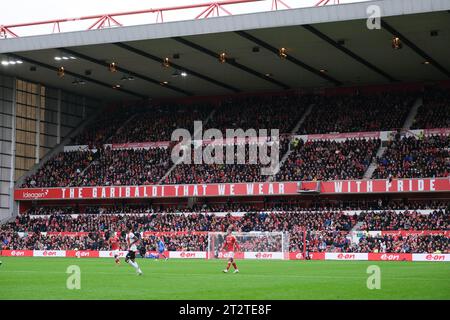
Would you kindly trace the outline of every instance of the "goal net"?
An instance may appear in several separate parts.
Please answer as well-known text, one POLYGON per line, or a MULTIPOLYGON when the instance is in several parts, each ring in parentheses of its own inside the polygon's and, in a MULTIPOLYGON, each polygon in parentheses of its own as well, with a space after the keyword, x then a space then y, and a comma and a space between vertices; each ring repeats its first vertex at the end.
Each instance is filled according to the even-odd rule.
MULTIPOLYGON (((234 253, 236 258, 255 259, 289 259, 289 234, 286 232, 235 232, 231 233, 235 236, 240 249, 239 252, 234 253)), ((226 236, 226 232, 208 232, 208 244, 207 259, 223 259, 228 258, 228 253, 222 250, 226 236)))

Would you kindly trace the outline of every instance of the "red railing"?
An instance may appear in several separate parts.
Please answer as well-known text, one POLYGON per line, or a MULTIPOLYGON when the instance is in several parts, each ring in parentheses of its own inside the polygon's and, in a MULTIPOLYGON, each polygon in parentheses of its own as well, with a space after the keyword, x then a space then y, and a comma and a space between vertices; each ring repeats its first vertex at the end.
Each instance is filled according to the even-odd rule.
MULTIPOLYGON (((216 1, 207 3, 170 7, 159 8, 140 10, 125 12, 120 12, 103 14, 86 16, 74 18, 67 18, 7 25, 0 25, 0 39, 10 37, 16 38, 20 36, 17 29, 22 29, 27 27, 48 26, 52 29, 52 33, 57 33, 61 32, 61 25, 69 22, 92 21, 87 30, 98 29, 120 26, 125 25, 117 18, 127 16, 149 14, 156 14, 156 23, 160 23, 164 22, 164 13, 172 11, 180 11, 194 9, 198 8, 203 10, 192 19, 199 19, 219 16, 222 14, 233 15, 225 6, 249 3, 255 3, 257 2, 266 4, 271 1, 271 10, 286 9, 292 8, 285 2, 288 0, 226 0, 228 1, 216 1)), ((335 4, 339 4, 339 0, 321 0, 314 5, 317 6, 325 5, 329 3, 335 4)))

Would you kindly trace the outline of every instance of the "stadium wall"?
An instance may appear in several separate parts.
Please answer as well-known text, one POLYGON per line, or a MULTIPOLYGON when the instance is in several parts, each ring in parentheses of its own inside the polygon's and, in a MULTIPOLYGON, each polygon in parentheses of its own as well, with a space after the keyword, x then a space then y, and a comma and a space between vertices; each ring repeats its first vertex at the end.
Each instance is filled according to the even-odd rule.
POLYGON ((98 101, 58 89, 16 78, 0 74, 0 223, 11 218, 17 211, 13 196, 15 183, 32 168, 37 167, 40 162, 48 153, 98 109, 98 101))

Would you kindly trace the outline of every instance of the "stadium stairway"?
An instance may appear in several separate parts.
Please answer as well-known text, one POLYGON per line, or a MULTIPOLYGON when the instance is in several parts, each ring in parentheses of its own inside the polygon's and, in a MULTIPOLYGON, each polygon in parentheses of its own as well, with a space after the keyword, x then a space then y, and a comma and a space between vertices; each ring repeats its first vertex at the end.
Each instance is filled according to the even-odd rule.
POLYGON ((404 130, 402 131, 409 130, 412 126, 413 124, 417 114, 419 107, 422 106, 423 102, 423 98, 421 97, 419 97, 413 104, 402 128, 404 130))
MULTIPOLYGON (((294 127, 291 131, 290 133, 291 135, 295 135, 307 117, 311 112, 314 105, 315 104, 310 104, 302 116, 294 127)), ((288 158, 292 151, 289 143, 289 147, 286 153, 284 154, 279 162, 277 173, 283 164, 288 158)), ((273 181, 274 177, 273 176, 269 176, 266 181, 267 182, 273 181)))
POLYGON ((113 137, 120 133, 123 128, 130 122, 140 114, 137 113, 133 115, 132 115, 124 122, 123 123, 112 135, 107 138, 105 142, 106 144, 110 142, 113 137))
POLYGON ((372 162, 368 167, 366 171, 363 176, 363 179, 371 179, 373 174, 376 169, 378 165, 377 163, 377 159, 382 156, 387 148, 386 146, 383 146, 383 141, 377 151, 376 155, 372 162))
MULTIPOLYGON (((158 184, 161 184, 170 174, 178 164, 179 163, 175 163, 163 176, 158 182, 158 184)), ((203 126, 204 127, 206 127, 206 125, 214 115, 216 111, 216 109, 213 109, 212 111, 205 120, 203 126)), ((197 132, 198 131, 194 132, 194 137, 197 132)))
MULTIPOLYGON (((422 97, 418 97, 414 102, 412 105, 407 117, 402 127, 402 131, 404 132, 410 129, 413 124, 419 108, 423 103, 423 99, 422 97)), ((376 156, 372 162, 369 166, 364 174, 363 179, 371 179, 373 174, 373 173, 377 167, 377 158, 381 157, 387 148, 387 147, 383 146, 383 142, 382 142, 376 154, 376 156)))

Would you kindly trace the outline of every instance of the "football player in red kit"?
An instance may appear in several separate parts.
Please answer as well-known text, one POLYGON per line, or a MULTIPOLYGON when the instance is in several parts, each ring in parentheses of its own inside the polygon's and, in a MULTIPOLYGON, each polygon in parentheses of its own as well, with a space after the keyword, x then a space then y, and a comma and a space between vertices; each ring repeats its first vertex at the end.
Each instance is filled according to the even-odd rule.
POLYGON ((222 271, 226 274, 229 270, 231 265, 233 265, 234 269, 234 273, 238 273, 239 271, 236 264, 234 260, 234 253, 235 249, 238 250, 240 249, 235 236, 233 235, 232 234, 232 227, 230 226, 227 231, 227 233, 222 250, 222 251, 226 251, 228 255, 228 261, 226 269, 222 271))
POLYGON ((119 256, 120 242, 118 235, 116 233, 112 233, 114 234, 110 237, 109 241, 111 245, 111 250, 113 251, 115 262, 116 264, 120 264, 119 256))

